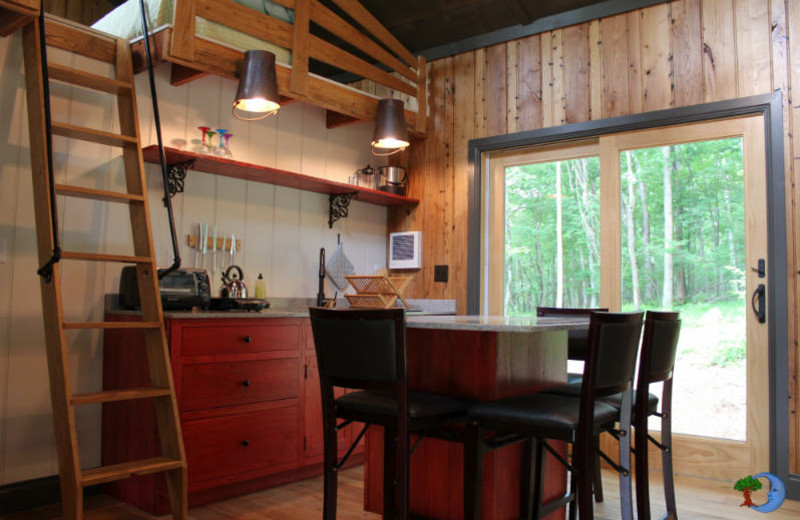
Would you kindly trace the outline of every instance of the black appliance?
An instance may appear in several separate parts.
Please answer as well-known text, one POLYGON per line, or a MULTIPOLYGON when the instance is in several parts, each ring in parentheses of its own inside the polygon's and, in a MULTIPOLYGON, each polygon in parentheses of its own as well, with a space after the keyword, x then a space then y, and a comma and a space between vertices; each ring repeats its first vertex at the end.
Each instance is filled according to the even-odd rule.
MULTIPOLYGON (((189 310, 196 306, 207 310, 211 301, 208 273, 203 269, 183 268, 171 272, 159 280, 159 285, 163 310, 189 310)), ((122 269, 119 290, 119 304, 122 309, 136 309, 140 307, 139 293, 136 272, 136 266, 127 266, 122 269)), ((159 275, 167 269, 159 269, 159 275)))

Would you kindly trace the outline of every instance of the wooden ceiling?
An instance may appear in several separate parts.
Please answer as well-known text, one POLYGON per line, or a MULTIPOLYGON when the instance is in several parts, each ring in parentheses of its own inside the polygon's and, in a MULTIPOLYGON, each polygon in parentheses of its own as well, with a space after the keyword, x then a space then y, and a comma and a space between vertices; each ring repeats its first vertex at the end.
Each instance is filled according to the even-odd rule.
POLYGON ((527 25, 543 18, 599 3, 610 3, 604 0, 401 0, 397 1, 377 0, 361 0, 362 4, 372 13, 412 52, 418 52, 496 31, 519 25, 527 25))

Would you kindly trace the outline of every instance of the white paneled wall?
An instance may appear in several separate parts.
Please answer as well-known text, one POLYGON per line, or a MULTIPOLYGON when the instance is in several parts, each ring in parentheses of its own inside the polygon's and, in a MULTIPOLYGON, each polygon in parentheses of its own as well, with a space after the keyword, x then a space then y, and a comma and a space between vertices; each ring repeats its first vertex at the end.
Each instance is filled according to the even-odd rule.
MULTIPOLYGON (((50 407, 37 266, 20 32, 0 40, 0 485, 57 474, 50 407)), ((328 229, 328 196, 190 171, 183 192, 172 199, 184 266, 191 266, 196 258, 185 242, 201 221, 243 241, 235 260, 244 270, 250 288, 260 272, 266 280, 268 297, 315 297, 319 248, 334 252, 339 232, 347 255, 361 274, 385 265, 387 209, 354 201, 349 216, 328 229)), ((189 150, 200 137, 198 126, 222 127, 232 132, 231 147, 235 159, 344 182, 358 169, 375 160, 369 155, 370 124, 357 124, 331 130, 325 128, 325 110, 300 103, 285 105, 276 116, 250 124, 233 119, 230 109, 236 85, 231 81, 209 76, 182 87, 170 87, 168 66, 156 69, 164 145, 189 150)), ((58 212, 65 250, 130 254, 130 226, 125 205, 60 198, 58 212)), ((54 168, 57 182, 102 189, 125 190, 120 152, 109 147, 54 137, 54 168)), ((62 269, 66 319, 86 321, 102 319, 104 294, 117 291, 120 267, 65 262, 62 269)), ((53 119, 110 131, 118 130, 115 97, 52 83, 53 119)), ((78 392, 100 388, 102 374, 102 334, 91 330, 68 334, 72 385, 78 392)), ((149 163, 146 167, 157 259, 161 266, 171 262, 171 244, 162 193, 160 169, 149 163)), ((83 466, 90 467, 100 464, 100 408, 94 406, 81 408, 77 417, 83 466)), ((143 145, 156 143, 147 76, 137 75, 138 104, 143 145)), ((109 65, 50 49, 51 60, 100 74, 111 74, 109 65)), ((333 295, 333 286, 327 283, 326 294, 333 295)), ((220 286, 217 274, 214 291, 220 286)))

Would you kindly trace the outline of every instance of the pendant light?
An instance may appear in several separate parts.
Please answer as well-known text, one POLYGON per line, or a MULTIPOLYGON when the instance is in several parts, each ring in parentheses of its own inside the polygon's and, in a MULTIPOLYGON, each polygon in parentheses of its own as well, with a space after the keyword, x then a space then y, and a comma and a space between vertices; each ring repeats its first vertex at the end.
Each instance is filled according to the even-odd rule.
POLYGON ((404 106, 401 100, 388 98, 379 100, 378 108, 373 138, 371 142, 371 150, 373 155, 380 156, 385 156, 394 154, 407 148, 410 144, 404 116, 404 106))
POLYGON ((233 114, 238 120, 251 121, 267 117, 276 113, 280 107, 277 83, 277 77, 275 61, 275 54, 262 50, 247 50, 245 54, 241 69, 236 97, 233 103, 233 114), (259 114, 254 116, 241 115, 242 113, 259 114))

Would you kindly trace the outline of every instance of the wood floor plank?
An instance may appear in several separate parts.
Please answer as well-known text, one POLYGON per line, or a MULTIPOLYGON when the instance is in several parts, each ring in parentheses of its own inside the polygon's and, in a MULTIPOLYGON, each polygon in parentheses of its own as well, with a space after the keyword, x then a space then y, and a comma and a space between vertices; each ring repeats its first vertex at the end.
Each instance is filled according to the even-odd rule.
MULTIPOLYGON (((322 476, 195 508, 189 512, 192 520, 305 520, 322 518, 322 476)), ((677 504, 680 518, 686 520, 724 520, 755 519, 759 514, 741 506, 742 494, 734 490, 732 483, 677 476, 676 481, 677 504)), ((339 501, 338 520, 378 520, 381 516, 363 511, 363 465, 340 472, 339 480, 339 501)), ((129 506, 101 496, 95 496, 86 502, 85 520, 155 520, 162 517, 150 516, 129 506)), ((595 506, 595 520, 615 520, 619 518, 618 481, 615 474, 604 469, 603 482, 605 501, 595 506)), ((54 520, 60 517, 60 507, 47 506, 33 510, 0 516, 0 520, 54 520)), ((651 479, 651 499, 654 518, 658 518, 664 511, 661 480, 655 472, 651 479)), ((769 520, 796 520, 800 514, 800 502, 786 501, 780 509, 769 514, 769 520)), ((766 497, 765 492, 760 491, 753 495, 754 502, 761 503, 766 497)))

